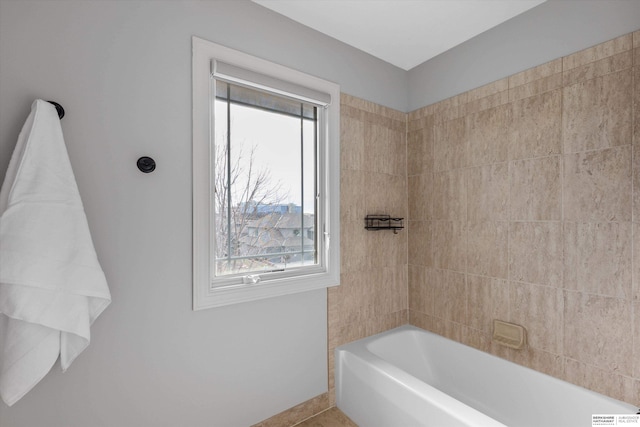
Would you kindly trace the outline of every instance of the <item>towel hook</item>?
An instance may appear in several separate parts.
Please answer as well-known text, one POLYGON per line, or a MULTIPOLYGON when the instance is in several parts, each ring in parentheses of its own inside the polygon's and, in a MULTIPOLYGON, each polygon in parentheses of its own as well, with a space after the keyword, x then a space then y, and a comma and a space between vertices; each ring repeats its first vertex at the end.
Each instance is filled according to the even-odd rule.
POLYGON ((61 119, 65 116, 65 111, 63 107, 58 103, 54 101, 46 101, 48 102, 55 106, 55 107, 60 120, 61 119))

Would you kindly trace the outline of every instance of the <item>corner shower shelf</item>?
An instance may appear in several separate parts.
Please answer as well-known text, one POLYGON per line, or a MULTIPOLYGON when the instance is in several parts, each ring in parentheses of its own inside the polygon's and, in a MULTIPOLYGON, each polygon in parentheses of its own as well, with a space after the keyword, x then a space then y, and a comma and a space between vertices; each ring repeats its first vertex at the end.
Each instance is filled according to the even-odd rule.
POLYGON ((403 222, 404 218, 393 218, 388 215, 367 215, 365 218, 365 229, 370 230, 393 230, 394 234, 397 234, 399 229, 400 230, 404 228, 403 222))

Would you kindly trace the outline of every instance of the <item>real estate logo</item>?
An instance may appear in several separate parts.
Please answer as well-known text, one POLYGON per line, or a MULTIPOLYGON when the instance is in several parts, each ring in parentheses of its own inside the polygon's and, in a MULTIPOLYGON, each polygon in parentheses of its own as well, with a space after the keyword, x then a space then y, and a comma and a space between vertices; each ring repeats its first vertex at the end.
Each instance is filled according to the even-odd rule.
POLYGON ((596 414, 592 415, 592 427, 597 426, 640 426, 640 410, 638 414, 596 414))

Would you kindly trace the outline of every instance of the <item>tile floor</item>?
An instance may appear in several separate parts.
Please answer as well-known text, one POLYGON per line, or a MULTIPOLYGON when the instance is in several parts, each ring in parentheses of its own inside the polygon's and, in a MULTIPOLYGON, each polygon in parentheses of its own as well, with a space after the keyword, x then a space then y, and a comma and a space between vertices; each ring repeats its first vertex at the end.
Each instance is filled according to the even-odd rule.
POLYGON ((358 427, 355 423, 350 420, 347 416, 336 407, 333 407, 315 416, 295 425, 295 427, 358 427))

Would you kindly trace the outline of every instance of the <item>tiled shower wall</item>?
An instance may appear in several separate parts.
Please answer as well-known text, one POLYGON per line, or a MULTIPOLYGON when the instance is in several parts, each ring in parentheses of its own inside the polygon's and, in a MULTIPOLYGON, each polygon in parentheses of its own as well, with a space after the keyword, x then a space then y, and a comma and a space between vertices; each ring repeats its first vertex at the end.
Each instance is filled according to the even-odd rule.
POLYGON ((386 214, 407 218, 406 137, 407 114, 347 95, 342 95, 341 108, 341 286, 328 289, 329 383, 330 404, 335 405, 333 350, 339 345, 408 323, 407 280, 407 231, 396 234, 390 231, 365 231, 363 218, 368 214, 386 214))
POLYGON ((517 74, 410 113, 407 138, 408 207, 408 274, 410 323, 524 365, 627 402, 640 405, 640 111, 640 32, 636 32, 517 74), (492 318, 524 325, 528 332, 528 347, 524 350, 510 350, 491 343, 492 318))
POLYGON ((341 99, 341 286, 328 289, 329 392, 258 425, 286 425, 335 405, 334 349, 342 344, 409 323, 515 362, 627 402, 640 406, 640 31, 539 66, 407 114, 344 94, 341 99), (523 350, 513 350, 491 344, 492 318, 523 324, 528 330, 528 346, 523 350), (408 228, 399 233, 364 231, 364 215, 378 213, 406 217, 408 228))
POLYGON ((284 420, 300 420, 335 405, 334 350, 339 345, 408 323, 427 329, 501 357, 610 396, 640 406, 640 30, 406 114, 344 94, 341 99, 341 286, 328 289, 329 392, 259 425, 285 425, 284 420), (506 320, 526 326, 529 345, 523 350, 510 350, 491 343, 492 318, 506 320), (364 215, 378 213, 406 217, 407 229, 398 233, 364 231, 364 215))

